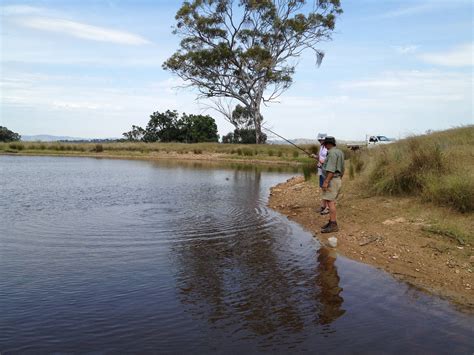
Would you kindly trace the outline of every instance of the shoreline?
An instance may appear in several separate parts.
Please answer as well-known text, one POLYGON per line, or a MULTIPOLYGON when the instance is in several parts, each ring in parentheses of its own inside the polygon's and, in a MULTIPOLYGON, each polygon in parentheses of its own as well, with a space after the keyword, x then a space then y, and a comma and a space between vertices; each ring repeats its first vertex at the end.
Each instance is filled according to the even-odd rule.
MULTIPOLYGON (((338 201, 338 213, 339 233, 320 234, 320 227, 327 221, 328 217, 319 215, 316 210, 319 206, 320 191, 315 181, 305 181, 303 177, 294 177, 271 188, 268 206, 300 224, 323 244, 327 245, 327 239, 332 236, 338 237, 336 252, 351 259, 373 266, 390 274, 396 279, 406 282, 419 289, 449 301, 462 311, 474 314, 474 246, 468 244, 462 245, 448 238, 427 233, 425 227, 431 225, 436 218, 448 218, 454 212, 446 211, 431 205, 427 208, 420 203, 408 198, 382 197, 377 196, 368 198, 360 194, 355 183, 345 179, 341 198, 338 201)), ((457 218, 471 218, 468 214, 457 218)))
POLYGON ((254 165, 260 165, 280 167, 298 167, 302 166, 302 162, 287 160, 271 160, 248 158, 228 158, 226 154, 213 153, 191 154, 179 154, 175 152, 164 153, 150 153, 146 155, 142 154, 120 154, 98 153, 90 152, 92 153, 79 153, 73 152, 67 153, 63 152, 57 153, 30 151, 9 152, 5 151, 0 151, 0 155, 7 156, 33 156, 56 157, 100 158, 105 159, 139 160, 154 161, 171 161, 217 163, 230 163, 254 165))

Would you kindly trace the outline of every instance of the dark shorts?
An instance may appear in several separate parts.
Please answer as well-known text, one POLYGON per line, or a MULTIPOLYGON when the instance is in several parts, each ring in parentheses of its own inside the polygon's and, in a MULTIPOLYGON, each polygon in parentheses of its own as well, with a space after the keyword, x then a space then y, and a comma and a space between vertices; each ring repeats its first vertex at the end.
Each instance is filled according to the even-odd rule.
POLYGON ((325 178, 321 173, 319 176, 319 187, 322 188, 322 186, 325 180, 325 178))

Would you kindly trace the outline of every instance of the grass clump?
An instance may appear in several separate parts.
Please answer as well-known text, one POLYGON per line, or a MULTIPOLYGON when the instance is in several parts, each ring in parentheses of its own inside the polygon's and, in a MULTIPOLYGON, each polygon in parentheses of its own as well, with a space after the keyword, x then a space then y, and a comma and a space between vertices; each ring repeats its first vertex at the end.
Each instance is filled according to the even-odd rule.
POLYGON ((101 144, 96 144, 94 148, 94 151, 97 153, 103 152, 104 150, 103 145, 101 144))
POLYGON ((9 148, 14 150, 18 150, 20 151, 24 149, 25 148, 23 144, 19 142, 13 142, 9 144, 9 148))
POLYGON ((431 179, 427 182, 423 192, 423 198, 427 201, 454 208, 461 212, 465 212, 474 211, 474 180, 463 174, 452 174, 443 176, 437 179, 431 179))
POLYGON ((242 148, 243 155, 246 156, 253 156, 254 154, 254 150, 248 148, 244 148, 243 150, 242 148))
POLYGON ((349 176, 365 169, 364 179, 367 190, 373 194, 383 195, 416 196, 443 206, 451 207, 460 212, 474 212, 474 180, 469 177, 474 175, 474 156, 472 147, 474 146, 474 126, 468 126, 406 139, 386 146, 382 146, 360 153, 354 153, 350 158, 349 176))
POLYGON ((202 154, 203 153, 202 149, 196 149, 198 148, 194 149, 193 148, 193 153, 196 154, 202 154))
POLYGON ((304 164, 303 164, 302 168, 305 181, 309 181, 314 173, 315 176, 317 170, 314 162, 309 162, 304 164))
POLYGON ((298 158, 299 156, 299 152, 297 151, 293 151, 292 156, 293 154, 293 158, 298 158))

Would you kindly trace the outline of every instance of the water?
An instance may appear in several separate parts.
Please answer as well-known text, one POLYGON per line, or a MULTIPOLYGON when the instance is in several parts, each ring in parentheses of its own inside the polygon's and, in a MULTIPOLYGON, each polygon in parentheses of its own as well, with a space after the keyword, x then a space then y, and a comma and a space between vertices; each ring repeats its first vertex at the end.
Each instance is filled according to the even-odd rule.
POLYGON ((266 206, 269 187, 288 178, 291 174, 249 169, 210 168, 195 164, 191 165, 77 158, 17 157, 0 156, 0 349, 2 353, 33 352, 78 352, 253 353, 257 352, 360 353, 445 353, 472 354, 474 347, 473 317, 459 312, 445 302, 420 292, 371 267, 343 258, 324 248, 307 232, 266 206))

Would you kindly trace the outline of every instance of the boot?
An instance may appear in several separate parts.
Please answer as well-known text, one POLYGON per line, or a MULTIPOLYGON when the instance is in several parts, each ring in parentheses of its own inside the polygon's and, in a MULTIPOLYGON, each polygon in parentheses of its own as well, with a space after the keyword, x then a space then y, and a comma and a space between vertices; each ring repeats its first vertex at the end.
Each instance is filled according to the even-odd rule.
POLYGON ((323 229, 328 228, 331 223, 331 221, 328 221, 326 224, 321 227, 321 229, 323 229))
POLYGON ((337 222, 334 222, 330 221, 327 226, 326 226, 321 229, 321 233, 330 233, 337 232, 339 230, 338 227, 337 222))

